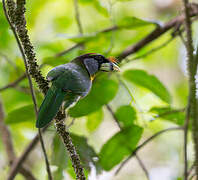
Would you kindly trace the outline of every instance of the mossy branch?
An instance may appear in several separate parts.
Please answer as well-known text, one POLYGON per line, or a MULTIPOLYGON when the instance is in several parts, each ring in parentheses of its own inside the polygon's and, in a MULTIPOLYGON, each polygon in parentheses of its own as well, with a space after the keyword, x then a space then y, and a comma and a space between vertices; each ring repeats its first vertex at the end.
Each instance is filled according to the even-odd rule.
POLYGON ((192 32, 190 14, 190 5, 188 1, 189 0, 183 0, 185 16, 185 22, 184 20, 186 32, 186 40, 185 45, 186 43, 187 57, 187 69, 189 78, 188 83, 189 81, 189 92, 187 108, 186 113, 186 121, 184 131, 184 156, 185 160, 184 173, 184 179, 187 180, 188 178, 188 173, 187 144, 187 137, 188 129, 190 118, 191 115, 192 117, 192 132, 194 144, 194 148, 195 156, 194 163, 197 179, 198 179, 198 129, 197 107, 196 96, 196 86, 195 77, 197 69, 197 63, 193 55, 194 47, 193 48, 192 32))
MULTIPOLYGON (((17 1, 17 8, 13 0, 7 0, 7 4, 9 19, 10 17, 11 22, 15 24, 15 28, 18 36, 22 45, 25 55, 27 59, 28 69, 29 73, 36 82, 37 83, 39 88, 45 95, 47 91, 49 87, 48 88, 48 83, 44 78, 41 73, 38 67, 37 61, 34 50, 33 46, 28 35, 28 31, 26 27, 26 20, 24 15, 26 8, 25 10, 25 5, 26 1, 24 0, 17 1)), ((66 148, 67 148, 69 154, 76 174, 76 178, 82 180, 80 179, 84 180, 85 178, 83 171, 83 169, 80 163, 80 159, 72 142, 71 138, 69 134, 66 130, 63 119, 65 118, 65 114, 59 111, 55 119, 56 119, 56 126, 58 134, 61 136, 66 148)), ((18 167, 23 163, 21 161, 20 164, 13 166, 9 175, 10 179, 14 179, 18 171, 18 167)))

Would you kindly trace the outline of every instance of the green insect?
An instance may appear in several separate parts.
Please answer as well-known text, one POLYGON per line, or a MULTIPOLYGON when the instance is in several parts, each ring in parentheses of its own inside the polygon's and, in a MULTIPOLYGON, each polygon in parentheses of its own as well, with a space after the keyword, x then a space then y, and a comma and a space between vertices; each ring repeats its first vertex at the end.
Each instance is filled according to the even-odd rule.
POLYGON ((50 71, 47 76, 47 80, 53 82, 47 93, 40 107, 38 117, 36 123, 36 128, 41 128, 48 124, 56 115, 64 100, 64 108, 66 109, 76 102, 81 98, 86 96, 89 92, 91 88, 92 84, 92 80, 95 75, 98 71, 107 71, 105 72, 114 71, 119 71, 119 67, 114 63, 116 62, 114 58, 110 58, 108 59, 101 55, 93 53, 88 53, 90 54, 85 54, 78 57, 66 64, 57 66, 50 71))

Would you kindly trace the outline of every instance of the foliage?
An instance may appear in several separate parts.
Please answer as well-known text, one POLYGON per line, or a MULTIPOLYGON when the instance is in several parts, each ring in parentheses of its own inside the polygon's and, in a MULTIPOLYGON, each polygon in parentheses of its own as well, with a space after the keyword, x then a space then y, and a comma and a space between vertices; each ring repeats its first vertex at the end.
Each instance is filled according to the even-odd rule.
MULTIPOLYGON (((172 37, 172 31, 168 32, 129 56, 120 63, 121 73, 101 73, 96 75, 91 92, 74 106, 67 111, 68 119, 75 119, 73 125, 69 129, 73 141, 81 158, 83 166, 86 170, 87 177, 95 173, 101 175, 105 171, 112 175, 116 166, 120 165, 146 137, 154 132, 173 125, 184 126, 185 116, 184 108, 187 100, 187 80, 183 65, 177 66, 184 63, 183 47, 178 39, 171 42, 157 51, 150 53, 146 56, 142 56, 154 48, 158 47, 172 37), (112 106, 113 116, 109 116, 108 103, 112 106), (130 61, 134 57, 141 57, 136 61, 130 61), (121 128, 117 127, 118 122, 121 128)), ((50 69, 60 64, 67 63, 77 56, 86 53, 94 52, 103 54, 107 57, 112 56, 117 56, 127 48, 143 39, 159 25, 153 19, 157 19, 157 22, 170 20, 178 10, 170 11, 165 8, 161 12, 154 1, 135 0, 131 1, 127 0, 82 0, 78 0, 79 17, 83 30, 83 34, 79 34, 78 25, 76 21, 74 5, 73 1, 32 0, 26 2, 26 13, 28 32, 34 45, 41 72, 45 76, 50 69), (75 46, 72 50, 65 52, 70 48, 75 46)), ((17 155, 21 154, 28 143, 37 132, 35 125, 36 119, 27 77, 14 86, 3 90, 1 88, 17 80, 25 71, 24 64, 13 35, 3 13, 2 2, 0 1, 0 101, 5 112, 5 122, 11 133, 17 155)), ((181 177, 181 145, 178 149, 179 138, 168 137, 155 142, 142 155, 148 167, 157 168, 156 162, 163 164, 171 173, 171 178, 181 177), (179 170, 174 173, 171 162, 179 170), (169 160, 176 157, 178 158, 173 162, 169 160)), ((65 173, 73 179, 75 174, 64 146, 53 128, 49 128, 44 139, 47 145, 47 153, 50 158, 50 164, 53 168, 54 179, 65 179, 65 173)), ((33 155, 29 157, 28 162, 29 167, 38 179, 46 179, 45 169, 43 155, 41 159, 40 151, 35 151, 33 155)), ((135 176, 133 164, 126 172, 120 172, 121 176, 117 179, 144 179, 140 169, 135 176)), ((9 171, 4 157, 5 150, 2 142, 0 140, 0 154, 3 159, 0 165, 7 168, 1 168, 0 173, 5 180, 9 171)), ((43 96, 34 81, 33 83, 38 105, 42 102, 43 96)), ((18 174, 17 179, 22 179, 18 174)), ((70 121, 66 120, 66 124, 70 121)))
POLYGON ((131 153, 135 148, 137 144, 140 139, 142 132, 142 128, 134 125, 122 129, 120 132, 117 133, 110 139, 104 144, 101 150, 99 155, 100 159, 100 162, 102 166, 105 170, 109 170, 113 168, 116 165, 125 157, 128 155, 132 154, 131 153))

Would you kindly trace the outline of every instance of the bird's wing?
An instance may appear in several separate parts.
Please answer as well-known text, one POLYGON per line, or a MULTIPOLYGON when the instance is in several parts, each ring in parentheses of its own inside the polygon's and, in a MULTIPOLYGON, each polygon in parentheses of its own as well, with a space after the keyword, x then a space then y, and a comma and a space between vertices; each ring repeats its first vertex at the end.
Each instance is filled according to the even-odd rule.
POLYGON ((52 69, 52 70, 48 72, 47 76, 47 80, 49 81, 53 81, 58 78, 58 77, 64 73, 65 69, 65 65, 60 65, 56 67, 52 69))
POLYGON ((58 75, 54 81, 53 79, 53 84, 67 92, 71 92, 77 95, 81 96, 85 96, 89 91, 91 87, 91 81, 88 73, 85 68, 79 66, 71 63, 66 66, 65 65, 64 73, 58 75))

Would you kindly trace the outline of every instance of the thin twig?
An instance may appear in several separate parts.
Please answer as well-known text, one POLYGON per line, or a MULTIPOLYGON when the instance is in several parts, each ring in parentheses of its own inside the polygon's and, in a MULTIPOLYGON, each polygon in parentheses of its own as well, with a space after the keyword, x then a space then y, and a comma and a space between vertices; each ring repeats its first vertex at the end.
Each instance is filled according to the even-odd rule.
MULTIPOLYGON (((27 76, 30 88, 30 90, 34 107, 36 118, 38 113, 36 98, 35 93, 33 87, 32 81, 28 71, 28 67, 27 60, 24 50, 20 41, 17 35, 17 31, 12 23, 15 20, 10 21, 6 8, 5 4, 5 0, 4 2, 3 0, 4 12, 9 23, 17 41, 17 43, 22 55, 25 67, 26 72, 26 76, 27 76)), ((43 141, 42 136, 40 130, 39 132, 40 139, 41 141, 41 145, 44 155, 46 164, 46 168, 48 173, 49 179, 52 180, 52 177, 50 169, 46 152, 43 141)), ((17 1, 17 8, 16 6, 15 14, 17 14, 23 16, 23 6, 21 2, 17 1)), ((8 179, 14 179, 14 174, 13 176, 10 172, 10 177, 9 175, 8 179)), ((18 29, 19 31, 19 27, 15 24, 18 29)), ((21 18, 19 17, 15 16, 17 17, 15 18, 21 18)), ((14 22, 17 23, 17 22, 18 21, 14 22)))
MULTIPOLYGON (((16 16, 12 14, 13 21, 17 21, 15 23, 16 25, 18 34, 22 44, 23 45, 25 54, 27 57, 29 67, 29 71, 32 77, 34 78, 38 85, 40 90, 41 90, 45 95, 48 89, 48 83, 43 77, 38 67, 36 58, 35 57, 35 53, 34 51, 28 35, 28 31, 26 28, 26 22, 24 14, 25 10, 25 0, 22 0, 18 1, 18 6, 20 6, 21 11, 17 11, 17 15, 16 16)), ((69 134, 66 130, 63 119, 65 118, 65 114, 60 111, 57 114, 56 118, 55 116, 56 124, 56 128, 58 133, 61 137, 64 143, 64 144, 68 151, 76 174, 76 178, 84 180, 85 179, 85 175, 84 174, 83 169, 80 163, 80 159, 72 142, 71 138, 69 134)), ((24 160, 24 156, 26 158, 27 153, 25 151, 22 158, 21 156, 20 158, 15 164, 11 170, 10 176, 12 175, 16 175, 18 169, 24 160)), ((9 4, 10 3, 7 3, 8 7, 8 9, 13 9, 13 3, 9 4)), ((7 2, 13 2, 13 0, 7 0, 7 2)))
POLYGON ((17 69, 17 66, 11 61, 13 60, 11 60, 6 56, 8 55, 3 54, 5 53, 0 52, 0 56, 2 57, 11 65, 16 69, 17 69))
POLYGON ((156 47, 141 55, 137 56, 136 56, 133 58, 129 60, 136 60, 146 57, 151 54, 158 51, 159 50, 165 47, 166 46, 175 39, 175 36, 173 36, 166 41, 157 47, 156 47))
MULTIPOLYGON (((13 146, 11 134, 7 126, 5 125, 4 120, 4 113, 1 101, 0 104, 0 131, 2 139, 2 141, 6 149, 7 158, 9 162, 9 165, 10 167, 16 158, 16 155, 14 150, 14 146, 13 146)), ((36 180, 36 179, 31 172, 32 171, 30 171, 22 166, 19 170, 19 172, 23 175, 26 180, 36 180)))
POLYGON ((75 17, 78 27, 79 33, 82 34, 83 34, 82 23, 81 25, 80 16, 78 4, 78 0, 73 0, 74 4, 75 13, 75 17))
POLYGON ((41 130, 39 127, 38 130, 40 140, 41 146, 44 156, 45 160, 46 168, 48 174, 48 178, 49 180, 53 180, 52 174, 50 168, 50 164, 48 159, 47 154, 44 143, 41 130))
MULTIPOLYGON (((165 33, 179 24, 182 24, 184 21, 184 15, 180 15, 169 21, 162 26, 156 26, 156 29, 155 29, 144 38, 139 41, 133 45, 124 50, 123 52, 118 55, 118 59, 121 61, 131 54, 135 53, 146 46, 147 45, 155 40, 165 33)), ((85 41, 79 43, 59 53, 57 53, 57 57, 63 56, 64 55, 74 49, 81 47, 82 44, 86 43, 86 39, 85 41)), ((116 26, 111 26, 113 27, 106 28, 102 30, 95 33, 97 35, 101 33, 109 33, 107 32, 115 31, 121 29, 120 27, 116 26)), ((195 4, 192 4, 190 13, 190 17, 193 17, 198 15, 198 9, 195 4)))
MULTIPOLYGON (((144 171, 145 175, 147 178, 149 180, 149 174, 145 166, 141 160, 140 157, 139 158, 137 154, 134 154, 139 164, 143 171, 144 171)), ((113 111, 111 107, 107 104, 106 106, 109 111, 111 114, 114 120, 118 126, 121 131, 122 129, 122 128, 118 120, 113 111)))
POLYGON ((63 56, 73 50, 81 46, 82 44, 83 43, 78 43, 80 44, 77 44, 69 48, 58 53, 53 56, 55 57, 59 57, 63 56))
POLYGON ((143 171, 145 174, 148 180, 150 179, 149 174, 149 173, 146 168, 143 162, 139 157, 137 154, 137 152, 135 155, 138 162, 141 167, 142 167, 143 171))
POLYGON ((23 74, 23 75, 18 78, 18 79, 11 83, 5 86, 0 88, 0 91, 2 91, 12 87, 16 87, 22 80, 26 78, 26 74, 23 74))
MULTIPOLYGON (((12 180, 14 178, 22 165, 24 163, 28 156, 32 151, 38 142, 39 140, 39 135, 38 133, 28 145, 25 149, 24 151, 19 158, 18 158, 13 162, 11 170, 9 176, 10 178, 7 179, 10 180, 8 179, 12 180)), ((46 131, 46 129, 47 129, 49 125, 48 125, 42 129, 42 132, 46 131)))
POLYGON ((192 164, 188 171, 188 178, 190 176, 193 171, 194 167, 194 164, 192 164))
POLYGON ((197 133, 198 129, 197 114, 196 92, 196 87, 195 76, 197 69, 197 68, 193 55, 194 47, 193 49, 192 33, 191 24, 190 13, 191 13, 189 8, 190 6, 188 0, 183 0, 185 14, 185 18, 184 20, 185 24, 186 36, 186 40, 187 60, 187 69, 189 76, 189 94, 187 107, 186 114, 186 119, 184 129, 184 180, 188 180, 188 166, 187 147, 188 128, 189 126, 190 117, 192 114, 192 131, 194 144, 195 158, 194 162, 196 174, 198 175, 198 137, 197 133))
MULTIPOLYGON (((184 21, 185 17, 182 13, 182 15, 178 16, 175 18, 169 21, 162 26, 157 26, 155 30, 154 30, 145 37, 135 44, 127 48, 121 53, 118 56, 119 61, 121 61, 128 56, 138 51, 150 43, 157 39, 157 38, 176 26, 179 22, 181 25, 184 21)), ((192 4, 191 4, 189 13, 190 12, 189 16, 192 17, 197 16, 198 14, 198 7, 196 5, 192 4)))
POLYGON ((135 154, 136 153, 143 147, 148 143, 153 140, 153 139, 166 132, 171 131, 179 130, 183 130, 183 127, 175 127, 171 128, 168 128, 160 131, 156 133, 143 142, 143 143, 136 147, 136 148, 131 154, 128 158, 123 161, 115 173, 116 176, 124 166, 135 154))
POLYGON ((193 180, 193 178, 197 176, 195 172, 194 174, 192 174, 189 178, 189 180, 193 180))

